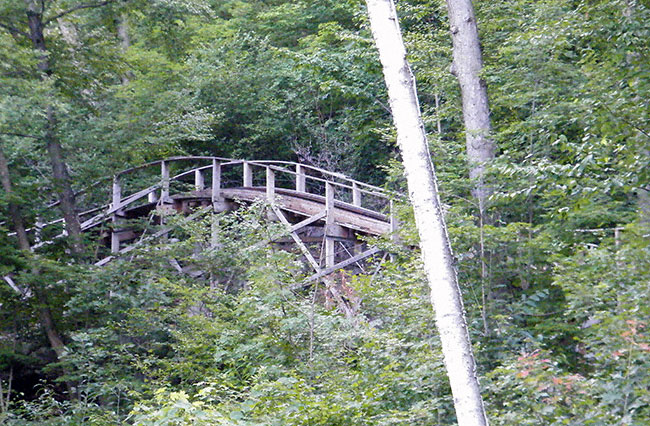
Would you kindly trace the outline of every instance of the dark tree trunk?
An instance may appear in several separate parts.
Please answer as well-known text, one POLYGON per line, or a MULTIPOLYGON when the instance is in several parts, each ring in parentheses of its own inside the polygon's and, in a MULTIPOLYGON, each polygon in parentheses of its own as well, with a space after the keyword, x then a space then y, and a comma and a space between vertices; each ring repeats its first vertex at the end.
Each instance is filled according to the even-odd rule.
MULTIPOLYGON (((9 199, 8 208, 11 222, 17 235, 19 249, 27 253, 30 253, 30 244, 19 206, 12 198, 13 193, 7 160, 0 145, 0 180, 3 188, 9 199)), ((47 304, 47 299, 40 290, 33 285, 29 285, 30 289, 37 299, 40 321, 50 343, 51 347, 59 359, 60 359, 64 351, 64 344, 53 320, 52 314, 47 304)), ((35 275, 39 272, 35 270, 31 272, 35 275)))
MULTIPOLYGON (((44 138, 52 167, 54 187, 59 196, 60 206, 65 222, 66 231, 71 240, 71 248, 74 254, 78 255, 82 253, 84 249, 81 234, 81 228, 76 209, 76 203, 63 153, 63 150, 56 134, 57 122, 53 106, 49 104, 46 109, 47 126, 44 138)), ((28 24, 30 29, 30 37, 33 47, 43 53, 38 63, 38 67, 45 80, 52 72, 44 36, 44 26, 41 6, 35 0, 26 0, 28 24)))

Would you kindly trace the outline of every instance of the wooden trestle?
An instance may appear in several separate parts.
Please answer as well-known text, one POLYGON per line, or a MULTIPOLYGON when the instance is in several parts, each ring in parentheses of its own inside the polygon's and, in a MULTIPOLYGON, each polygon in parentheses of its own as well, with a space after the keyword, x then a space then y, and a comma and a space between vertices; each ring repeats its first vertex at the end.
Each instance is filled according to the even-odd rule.
MULTIPOLYGON (((266 200, 277 218, 286 228, 286 233, 274 239, 276 243, 295 244, 314 271, 309 280, 319 279, 340 269, 360 264, 363 260, 378 253, 380 249, 366 246, 362 237, 385 235, 395 231, 396 223, 391 212, 391 204, 388 194, 380 188, 312 166, 284 161, 251 161, 212 157, 174 157, 118 172, 112 179, 110 203, 93 207, 80 214, 83 231, 89 231, 110 222, 110 234, 106 239, 112 254, 96 263, 103 266, 120 254, 131 251, 143 240, 136 230, 129 227, 127 219, 149 217, 154 210, 160 215, 172 211, 185 214, 187 220, 191 220, 207 210, 218 212, 233 210, 240 204, 266 200), (158 177, 153 177, 152 173, 157 167, 160 171, 158 177), (170 169, 176 170, 177 174, 170 176, 170 169)), ((171 229, 163 227, 152 238, 163 235, 171 229)), ((47 225, 62 224, 62 219, 50 221, 47 225)))

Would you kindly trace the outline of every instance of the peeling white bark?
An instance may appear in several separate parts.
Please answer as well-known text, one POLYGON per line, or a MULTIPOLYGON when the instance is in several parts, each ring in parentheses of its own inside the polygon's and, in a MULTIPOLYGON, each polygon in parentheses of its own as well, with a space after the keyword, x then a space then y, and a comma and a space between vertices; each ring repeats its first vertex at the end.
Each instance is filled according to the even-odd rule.
POLYGON ((431 290, 431 299, 435 312, 437 327, 441 338, 443 355, 452 391, 459 426, 487 426, 487 421, 475 369, 475 365, 465 319, 453 258, 438 194, 436 179, 418 103, 414 78, 409 67, 394 6, 392 0, 366 0, 373 34, 379 52, 389 96, 394 121, 405 168, 410 198, 414 208, 416 223, 419 233, 424 266, 431 290))

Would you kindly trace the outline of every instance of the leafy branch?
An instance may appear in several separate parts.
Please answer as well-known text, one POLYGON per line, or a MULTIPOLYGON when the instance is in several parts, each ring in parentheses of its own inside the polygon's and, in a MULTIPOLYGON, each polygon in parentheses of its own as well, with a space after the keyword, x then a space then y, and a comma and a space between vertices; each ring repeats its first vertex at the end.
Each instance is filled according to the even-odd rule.
POLYGON ((11 25, 0 22, 0 28, 3 28, 7 30, 11 33, 15 35, 21 35, 29 38, 29 34, 11 25))
POLYGON ((78 10, 94 8, 102 7, 115 2, 117 0, 107 0, 96 3, 87 3, 78 5, 63 11, 47 19, 43 23, 43 25, 47 25, 51 22, 62 17, 74 12, 78 10))

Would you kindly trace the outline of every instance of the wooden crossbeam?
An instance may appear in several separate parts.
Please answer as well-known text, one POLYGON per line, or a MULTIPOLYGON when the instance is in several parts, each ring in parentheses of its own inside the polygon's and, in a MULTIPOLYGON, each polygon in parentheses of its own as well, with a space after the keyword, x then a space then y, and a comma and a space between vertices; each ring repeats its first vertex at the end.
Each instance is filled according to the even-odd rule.
MULTIPOLYGON (((291 225, 289 222, 290 228, 287 230, 290 236, 291 233, 296 233, 300 230, 324 218, 326 214, 324 210, 309 217, 298 223, 291 225)), ((268 239, 257 243, 250 248, 252 249, 256 249, 269 243, 273 242, 287 234, 284 231, 282 234, 279 234, 268 239)))
POLYGON ((314 281, 330 274, 336 271, 336 270, 344 268, 352 264, 360 261, 377 253, 381 251, 379 248, 374 247, 372 248, 352 257, 320 271, 316 273, 305 279, 303 283, 295 287, 296 288, 303 287, 314 281))
MULTIPOLYGON (((301 240, 294 230, 290 235, 312 267, 313 267, 316 272, 320 272, 320 267, 319 263, 315 260, 313 256, 307 247, 301 240)), ((272 209, 280 221, 290 230, 292 225, 290 223, 282 212, 277 206, 271 205, 272 209)))
MULTIPOLYGON (((142 239, 131 245, 119 250, 118 254, 125 254, 133 250, 145 242, 150 241, 159 237, 167 233, 176 227, 193 220, 200 216, 206 212, 212 209, 212 206, 208 206, 199 209, 190 215, 186 217, 181 221, 177 223, 173 226, 168 226, 164 227, 155 233, 148 237, 142 239)), ((95 266, 102 266, 108 263, 116 257, 114 256, 109 256, 95 263, 95 266)))

